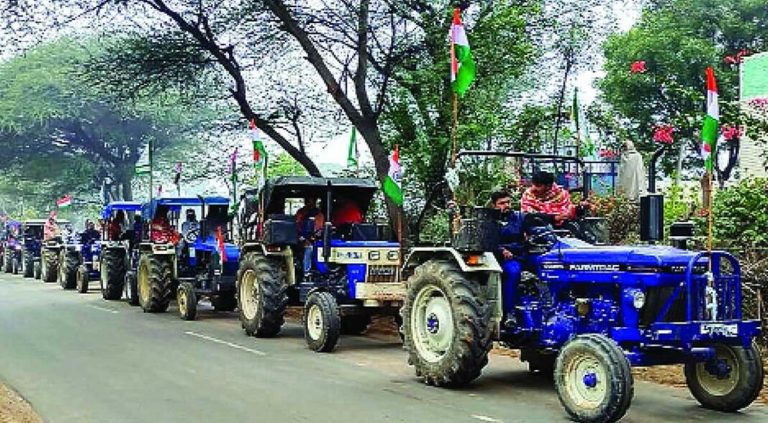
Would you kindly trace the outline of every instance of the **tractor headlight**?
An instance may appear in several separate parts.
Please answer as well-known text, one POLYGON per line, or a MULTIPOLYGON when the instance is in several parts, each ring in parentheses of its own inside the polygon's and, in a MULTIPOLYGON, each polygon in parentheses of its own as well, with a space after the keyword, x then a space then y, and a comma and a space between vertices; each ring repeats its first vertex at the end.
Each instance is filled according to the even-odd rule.
POLYGON ((390 261, 395 261, 399 259, 399 252, 397 251, 389 251, 387 254, 387 259, 390 261))
POLYGON ((381 256, 381 255, 380 251, 370 251, 368 255, 368 259, 371 261, 376 261, 380 260, 381 256))
POLYGON ((641 291, 634 291, 632 295, 633 301, 633 306, 637 309, 641 309, 645 304, 646 299, 645 294, 641 291))

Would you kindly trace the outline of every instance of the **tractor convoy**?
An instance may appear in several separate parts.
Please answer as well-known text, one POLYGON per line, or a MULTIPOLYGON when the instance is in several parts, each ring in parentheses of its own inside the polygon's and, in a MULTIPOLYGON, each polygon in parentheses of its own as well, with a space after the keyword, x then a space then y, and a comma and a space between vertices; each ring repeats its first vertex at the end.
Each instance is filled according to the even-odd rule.
MULTIPOLYGON (((106 205, 101 216, 101 234, 90 226, 77 236, 44 236, 45 219, 5 222, 0 230, 0 267, 2 271, 59 283, 63 289, 86 293, 92 280, 98 279, 104 300, 125 300, 149 313, 166 312, 174 299, 181 319, 196 320, 200 300, 207 300, 215 311, 237 311, 245 335, 271 339, 280 333, 289 307, 301 308, 304 337, 310 350, 331 353, 343 336, 365 333, 374 316, 386 316, 396 323, 415 374, 428 385, 455 387, 465 385, 480 377, 493 344, 518 351, 532 372, 552 377, 560 402, 571 419, 582 422, 615 422, 625 415, 634 397, 632 367, 683 363, 686 382, 693 397, 705 408, 731 413, 749 406, 758 397, 764 379, 761 355, 754 341, 760 333, 760 322, 742 317, 740 266, 735 257, 724 251, 690 251, 653 243, 629 246, 603 246, 593 218, 578 215, 565 224, 548 214, 519 212, 489 207, 472 194, 448 205, 447 242, 405 248, 386 224, 367 219, 379 186, 374 179, 287 176, 268 179, 260 188, 244 190, 235 213, 229 199, 221 197, 163 197, 144 202, 114 202, 106 205)), ((577 158, 533 154, 464 151, 456 155, 459 162, 497 159, 551 164, 554 169, 581 169, 583 164, 577 158)), ((477 176, 470 166, 459 168, 447 183, 454 195, 477 176)), ((580 186, 569 186, 586 198, 590 195, 589 176, 583 175, 580 186)))

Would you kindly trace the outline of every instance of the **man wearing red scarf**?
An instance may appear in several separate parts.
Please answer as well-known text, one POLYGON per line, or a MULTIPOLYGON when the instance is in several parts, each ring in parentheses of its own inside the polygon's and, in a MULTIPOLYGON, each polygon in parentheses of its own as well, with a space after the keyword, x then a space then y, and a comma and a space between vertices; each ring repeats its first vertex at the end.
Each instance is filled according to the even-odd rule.
POLYGON ((570 202, 570 195, 568 191, 554 183, 554 175, 548 172, 540 171, 534 174, 532 180, 532 186, 525 191, 521 199, 521 211, 527 213, 540 213, 552 215, 556 225, 560 225, 566 221, 575 219, 577 214, 577 207, 570 202))

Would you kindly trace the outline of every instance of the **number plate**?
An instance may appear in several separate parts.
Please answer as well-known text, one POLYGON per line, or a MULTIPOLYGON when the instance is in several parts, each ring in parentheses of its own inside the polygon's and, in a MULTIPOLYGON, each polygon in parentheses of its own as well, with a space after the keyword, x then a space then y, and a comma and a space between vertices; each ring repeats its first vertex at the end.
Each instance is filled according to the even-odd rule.
POLYGON ((700 331, 702 335, 717 336, 722 336, 733 337, 738 336, 738 324, 726 324, 714 323, 712 324, 702 324, 700 331))

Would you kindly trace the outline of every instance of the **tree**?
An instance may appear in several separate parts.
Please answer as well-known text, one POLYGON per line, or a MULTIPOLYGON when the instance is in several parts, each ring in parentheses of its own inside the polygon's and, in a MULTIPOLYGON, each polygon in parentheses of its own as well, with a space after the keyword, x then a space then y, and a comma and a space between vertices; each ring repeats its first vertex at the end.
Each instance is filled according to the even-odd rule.
MULTIPOLYGON (((632 129, 639 137, 638 146, 646 151, 652 149, 653 134, 660 125, 672 125, 675 129, 674 137, 687 145, 689 150, 699 151, 698 133, 704 113, 705 97, 704 71, 707 66, 715 67, 720 97, 721 124, 742 125, 747 118, 742 112, 738 103, 738 69, 726 63, 723 58, 744 49, 754 52, 765 51, 768 29, 764 24, 768 18, 768 10, 763 2, 755 0, 667 0, 651 2, 639 21, 628 33, 611 36, 604 46, 606 58, 606 76, 600 83, 605 100, 632 124, 632 129), (645 71, 630 72, 631 64, 643 60, 645 71)), ((688 162, 699 165, 701 161, 696 158, 688 162)), ((672 167, 668 161, 667 171, 672 167)))

